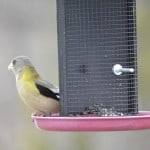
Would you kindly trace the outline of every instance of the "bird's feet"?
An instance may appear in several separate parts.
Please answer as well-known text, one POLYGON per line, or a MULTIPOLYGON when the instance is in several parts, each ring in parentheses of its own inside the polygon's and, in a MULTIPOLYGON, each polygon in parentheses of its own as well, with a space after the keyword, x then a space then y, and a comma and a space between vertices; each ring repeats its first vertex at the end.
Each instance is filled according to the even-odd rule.
POLYGON ((35 112, 31 114, 33 115, 31 116, 35 116, 44 117, 51 116, 51 114, 47 114, 40 112, 35 112))
POLYGON ((36 113, 32 113, 32 116, 47 117, 51 117, 49 116, 55 117, 61 115, 58 113, 51 113, 47 114, 40 112, 34 112, 36 113))

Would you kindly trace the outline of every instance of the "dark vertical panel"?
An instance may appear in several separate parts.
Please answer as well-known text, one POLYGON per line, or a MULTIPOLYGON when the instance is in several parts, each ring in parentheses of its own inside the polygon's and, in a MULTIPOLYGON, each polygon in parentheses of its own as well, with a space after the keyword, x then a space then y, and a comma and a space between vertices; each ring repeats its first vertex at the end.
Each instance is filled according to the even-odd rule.
POLYGON ((95 104, 99 104, 108 109, 113 107, 119 112, 126 114, 132 114, 137 113, 137 69, 136 34, 135 2, 135 0, 57 0, 58 12, 58 31, 59 59, 60 77, 61 105, 63 115, 67 115, 71 113, 78 113, 83 111, 85 107, 95 104), (135 73, 124 73, 119 76, 114 75, 111 68, 116 64, 120 64, 124 67, 130 67, 135 69, 135 73))

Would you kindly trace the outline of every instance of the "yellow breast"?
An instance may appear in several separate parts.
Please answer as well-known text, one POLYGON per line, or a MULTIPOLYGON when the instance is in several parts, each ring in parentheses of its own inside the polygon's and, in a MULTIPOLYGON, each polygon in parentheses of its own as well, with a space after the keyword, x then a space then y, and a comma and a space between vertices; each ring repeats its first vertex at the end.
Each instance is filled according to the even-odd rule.
POLYGON ((25 104, 30 105, 30 104, 36 96, 40 95, 40 94, 37 88, 36 87, 35 83, 36 81, 39 77, 39 76, 35 70, 34 68, 30 67, 25 67, 21 72, 16 84, 17 84, 17 89, 19 94, 21 98, 24 102, 25 104))

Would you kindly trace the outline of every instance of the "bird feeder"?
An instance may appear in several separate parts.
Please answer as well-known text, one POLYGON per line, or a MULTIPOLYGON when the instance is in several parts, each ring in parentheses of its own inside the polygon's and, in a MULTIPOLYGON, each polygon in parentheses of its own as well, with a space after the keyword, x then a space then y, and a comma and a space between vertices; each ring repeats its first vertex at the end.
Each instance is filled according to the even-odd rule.
POLYGON ((143 111, 143 112, 138 111, 138 93, 137 60, 137 48, 136 25, 136 0, 57 0, 58 41, 59 63, 60 101, 61 99, 61 111, 59 115, 53 115, 49 117, 32 116, 37 127, 46 130, 73 131, 104 131, 127 130, 145 129, 150 128, 150 112, 143 111))

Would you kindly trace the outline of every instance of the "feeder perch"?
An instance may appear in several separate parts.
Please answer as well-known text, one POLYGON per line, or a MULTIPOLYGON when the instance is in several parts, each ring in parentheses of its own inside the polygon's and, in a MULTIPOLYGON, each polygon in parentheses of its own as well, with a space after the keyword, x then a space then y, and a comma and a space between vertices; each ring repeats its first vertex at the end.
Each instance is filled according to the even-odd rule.
POLYGON ((60 89, 61 111, 59 115, 53 115, 49 117, 33 116, 32 115, 35 125, 39 128, 52 131, 56 130, 59 131, 112 131, 146 129, 150 128, 150 112, 142 111, 138 111, 138 94, 137 61, 137 50, 136 27, 136 0, 57 0, 58 43, 59 61, 59 75, 60 89))

